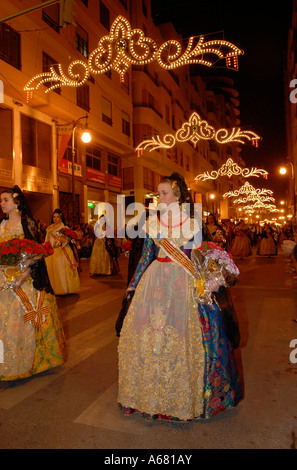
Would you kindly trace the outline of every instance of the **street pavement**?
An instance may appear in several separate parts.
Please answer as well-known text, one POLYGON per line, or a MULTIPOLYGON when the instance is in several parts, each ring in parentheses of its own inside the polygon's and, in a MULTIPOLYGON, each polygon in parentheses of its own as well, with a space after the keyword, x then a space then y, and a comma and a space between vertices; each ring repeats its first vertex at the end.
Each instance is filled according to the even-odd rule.
POLYGON ((121 253, 120 262, 121 272, 114 276, 99 276, 90 278, 88 272, 89 260, 82 260, 81 291, 79 295, 61 296, 57 298, 68 344, 69 358, 63 366, 22 381, 0 383, 0 449, 113 449, 118 451, 126 449, 173 449, 184 452, 189 449, 294 449, 297 445, 297 365, 294 361, 294 348, 289 346, 294 338, 297 346, 297 306, 297 284, 286 256, 280 252, 277 257, 265 258, 254 255, 237 263, 241 272, 237 286, 231 289, 240 325, 242 341, 236 355, 244 389, 244 400, 234 409, 228 410, 209 420, 180 424, 158 422, 151 425, 145 424, 140 415, 122 416, 117 405, 117 351, 118 339, 115 333, 115 323, 126 287, 127 269, 127 259, 121 253))

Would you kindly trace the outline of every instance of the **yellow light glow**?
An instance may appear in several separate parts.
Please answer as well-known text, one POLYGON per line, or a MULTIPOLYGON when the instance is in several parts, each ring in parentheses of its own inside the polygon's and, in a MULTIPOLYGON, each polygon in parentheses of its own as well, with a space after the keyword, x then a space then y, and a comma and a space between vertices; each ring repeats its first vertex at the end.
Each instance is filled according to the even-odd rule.
POLYGON ((181 128, 177 130, 175 134, 165 134, 163 137, 159 135, 154 136, 150 139, 147 139, 140 143, 136 148, 137 153, 144 150, 149 149, 150 152, 159 148, 167 149, 172 148, 178 142, 183 143, 189 141, 195 145, 201 140, 214 140, 220 144, 224 144, 232 142, 235 142, 243 144, 247 141, 253 141, 261 139, 257 134, 251 131, 244 131, 239 128, 233 128, 229 130, 222 128, 216 131, 214 127, 208 124, 207 120, 202 120, 200 116, 197 112, 193 112, 188 120, 182 124, 181 128))
POLYGON ((210 172, 206 172, 195 177, 195 180, 200 180, 204 181, 208 179, 216 179, 221 176, 226 176, 230 178, 233 175, 240 175, 246 178, 253 176, 259 177, 260 176, 267 177, 268 173, 266 170, 262 169, 253 168, 249 170, 248 168, 242 168, 237 165, 230 157, 221 167, 218 171, 214 170, 210 172))
POLYGON ((244 52, 233 44, 224 40, 216 40, 204 42, 204 37, 200 36, 198 40, 194 37, 190 37, 185 51, 177 40, 168 40, 159 47, 153 39, 145 37, 144 32, 140 29, 132 29, 128 20, 122 16, 118 16, 111 26, 110 33, 99 40, 98 47, 91 52, 87 62, 77 60, 71 63, 68 68, 68 76, 63 72, 61 64, 57 65, 58 73, 52 65, 49 72, 38 74, 31 78, 24 88, 28 96, 32 96, 33 91, 39 88, 41 84, 49 83, 50 87, 44 93, 48 93, 56 88, 63 86, 82 86, 91 74, 102 74, 114 69, 122 79, 130 66, 143 66, 156 60, 160 67, 169 70, 188 64, 198 64, 210 67, 218 60, 226 59, 226 67, 238 69, 238 56, 244 52))
POLYGON ((89 131, 84 131, 81 136, 81 140, 85 143, 89 143, 91 140, 91 135, 89 131))
POLYGON ((283 168, 280 168, 279 172, 281 173, 279 174, 286 174, 287 172, 286 168, 285 167, 281 167, 283 168))
POLYGON ((233 197, 243 195, 247 195, 254 194, 259 196, 264 195, 273 195, 273 191, 263 188, 261 189, 255 188, 248 182, 247 182, 237 190, 227 192, 223 194, 223 198, 228 197, 233 197))

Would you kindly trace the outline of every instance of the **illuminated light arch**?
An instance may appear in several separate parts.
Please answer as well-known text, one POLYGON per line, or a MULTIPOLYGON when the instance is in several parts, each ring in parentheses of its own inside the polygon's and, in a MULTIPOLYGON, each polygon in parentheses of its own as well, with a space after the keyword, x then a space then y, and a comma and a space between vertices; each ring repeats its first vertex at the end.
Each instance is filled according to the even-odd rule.
POLYGON ((44 93, 48 93, 54 89, 63 86, 82 86, 91 74, 101 74, 114 69, 122 79, 131 65, 140 66, 156 61, 160 67, 169 70, 188 64, 198 64, 210 67, 218 60, 225 59, 227 67, 238 69, 238 56, 244 53, 232 43, 222 40, 215 40, 204 42, 204 37, 200 36, 197 43, 196 37, 190 37, 185 52, 179 42, 175 40, 168 40, 159 47, 153 39, 145 37, 144 32, 140 29, 132 29, 128 20, 122 16, 118 16, 111 26, 110 33, 99 40, 98 47, 90 54, 87 62, 77 60, 71 63, 68 68, 69 79, 63 71, 60 63, 58 67, 58 73, 52 65, 49 72, 36 75, 29 80, 24 89, 30 95, 42 84, 50 84, 50 87, 44 93), (72 69, 79 65, 81 72, 74 73, 72 69))
POLYGON ((265 204, 259 201, 252 205, 244 206, 243 209, 246 212, 252 212, 250 211, 256 212, 254 211, 263 212, 267 211, 272 212, 279 212, 279 209, 273 204, 265 204))
POLYGON ((223 198, 228 197, 234 197, 242 195, 247 195, 253 193, 254 193, 260 196, 261 195, 273 195, 273 191, 263 188, 261 189, 255 188, 247 181, 247 182, 237 190, 227 192, 222 196, 223 198))
POLYGON ((275 202, 275 200, 273 197, 269 196, 260 196, 257 194, 252 193, 246 197, 242 197, 233 201, 233 204, 244 204, 251 201, 252 203, 253 201, 255 202, 259 201, 263 203, 268 202, 275 202))
POLYGON ((263 169, 252 168, 250 169, 246 168, 242 168, 230 158, 216 171, 215 170, 198 175, 195 177, 195 181, 200 180, 204 181, 210 179, 216 179, 222 176, 226 176, 230 179, 232 175, 238 176, 240 175, 246 178, 254 176, 257 177, 261 176, 264 177, 268 177, 268 172, 263 169))
POLYGON ((195 145, 201 140, 216 140, 217 143, 222 144, 233 142, 244 144, 247 141, 255 141, 261 138, 255 133, 251 131, 246 131, 239 128, 232 128, 229 132, 226 128, 222 128, 216 131, 214 127, 208 124, 207 120, 202 120, 197 112, 193 112, 190 117, 189 120, 182 124, 181 128, 176 131, 175 135, 171 134, 165 134, 163 137, 159 135, 153 137, 142 142, 136 147, 136 151, 139 152, 149 149, 150 152, 157 149, 168 149, 173 147, 178 142, 183 143, 189 141, 195 145))

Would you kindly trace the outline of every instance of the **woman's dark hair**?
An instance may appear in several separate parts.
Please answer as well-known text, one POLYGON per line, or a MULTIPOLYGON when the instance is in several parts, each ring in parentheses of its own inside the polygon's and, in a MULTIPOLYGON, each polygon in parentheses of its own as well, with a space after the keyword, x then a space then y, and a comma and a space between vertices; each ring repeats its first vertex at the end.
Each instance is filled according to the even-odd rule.
POLYGON ((66 221, 64 216, 61 210, 59 209, 55 209, 52 215, 51 220, 51 225, 53 222, 53 218, 54 214, 59 214, 62 221, 64 225, 66 225, 66 221))
POLYGON ((23 217, 27 216, 31 219, 34 220, 30 209, 27 201, 22 191, 19 187, 19 186, 16 185, 12 187, 14 188, 5 188, 2 192, 1 190, 1 194, 5 193, 10 194, 12 198, 14 203, 17 205, 17 208, 20 213, 21 217, 23 217))
POLYGON ((190 216, 193 217, 194 215, 194 204, 189 190, 188 189, 187 185, 183 176, 176 172, 168 176, 162 176, 160 183, 168 183, 171 185, 173 192, 178 199, 179 205, 187 203, 191 204, 190 205, 190 216))
MULTIPOLYGON (((13 201, 17 206, 18 210, 20 211, 21 221, 22 226, 25 238, 41 243, 38 236, 37 224, 33 217, 30 209, 26 199, 24 195, 19 187, 15 185, 12 189, 5 188, 0 194, 7 193, 12 195, 13 201)), ((42 259, 37 262, 31 266, 31 275, 33 283, 34 288, 40 291, 44 289, 47 292, 54 294, 53 290, 51 286, 46 267, 45 261, 46 260, 42 259)))
POLYGON ((213 217, 214 223, 214 225, 217 225, 217 221, 215 215, 213 213, 209 213, 207 217, 207 219, 206 223, 208 224, 208 219, 209 217, 213 217))

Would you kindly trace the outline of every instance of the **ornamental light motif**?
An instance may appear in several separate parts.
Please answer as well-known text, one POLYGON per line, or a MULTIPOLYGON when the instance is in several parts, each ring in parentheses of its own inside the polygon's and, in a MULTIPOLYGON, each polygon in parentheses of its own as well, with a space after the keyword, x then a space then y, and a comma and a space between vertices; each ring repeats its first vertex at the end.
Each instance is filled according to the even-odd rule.
POLYGON ((250 201, 252 202, 256 202, 259 201, 263 203, 268 202, 275 202, 275 200, 273 197, 269 196, 260 196, 256 194, 252 193, 246 197, 242 197, 233 201, 233 204, 244 204, 250 201))
POLYGON ((49 72, 37 74, 29 80, 24 89, 30 95, 43 84, 50 84, 45 93, 63 86, 77 87, 83 85, 91 74, 101 74, 113 70, 119 73, 122 80, 130 66, 142 66, 156 61, 160 67, 169 70, 188 64, 198 64, 210 67, 218 60, 225 59, 227 68, 238 68, 238 56, 244 52, 233 44, 224 40, 212 40, 204 43, 204 37, 200 36, 198 40, 194 37, 190 37, 185 51, 177 40, 168 40, 159 47, 153 39, 145 37, 144 32, 140 29, 132 29, 128 20, 122 16, 118 16, 111 26, 110 33, 99 40, 98 47, 90 53, 88 61, 74 60, 68 67, 68 75, 64 73, 61 64, 57 65, 58 71, 51 65, 49 72))
POLYGON ((204 181, 208 179, 216 179, 222 176, 226 176, 230 179, 232 175, 238 176, 240 175, 246 178, 254 176, 257 177, 262 176, 267 178, 268 174, 267 170, 262 169, 252 168, 250 169, 246 168, 242 168, 230 158, 216 171, 215 170, 198 175, 195 178, 195 180, 200 180, 204 181))
POLYGON ((237 190, 226 192, 223 196, 223 198, 228 197, 234 197, 239 196, 243 194, 244 195, 254 194, 259 196, 264 195, 273 195, 273 191, 263 188, 261 189, 255 188, 247 181, 247 182, 237 190))
POLYGON ((280 212, 274 204, 265 204, 259 201, 252 205, 244 206, 243 209, 246 212, 256 212, 254 211, 263 212, 267 212, 265 211, 274 212, 280 212))
POLYGON ((246 195, 254 194, 258 196, 262 196, 273 195, 273 191, 269 189, 262 188, 262 189, 255 188, 247 181, 244 185, 234 191, 228 191, 227 193, 223 194, 223 198, 228 197, 232 197, 239 196, 242 194, 248 194, 246 195))
POLYGON ((165 134, 163 137, 159 135, 153 137, 142 142, 136 147, 136 151, 140 152, 149 148, 150 152, 159 148, 168 149, 173 147, 178 142, 183 142, 191 141, 195 147, 199 140, 216 140, 217 143, 222 144, 233 142, 244 144, 245 140, 250 141, 255 141, 261 138, 257 134, 251 131, 245 131, 238 128, 232 128, 229 132, 226 128, 222 128, 216 131, 214 127, 208 124, 207 120, 202 120, 197 112, 193 112, 187 122, 183 123, 182 127, 176 131, 175 135, 169 134, 165 134))

